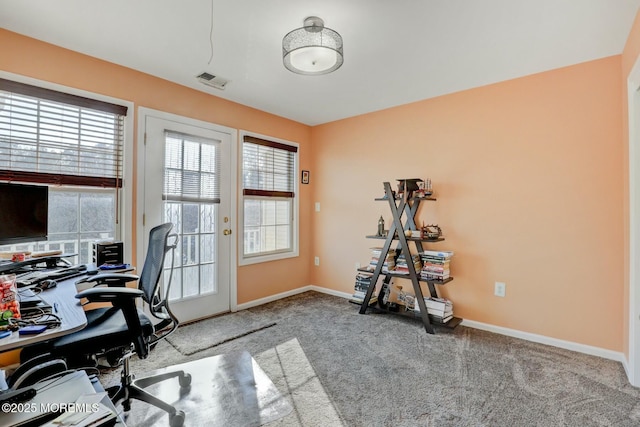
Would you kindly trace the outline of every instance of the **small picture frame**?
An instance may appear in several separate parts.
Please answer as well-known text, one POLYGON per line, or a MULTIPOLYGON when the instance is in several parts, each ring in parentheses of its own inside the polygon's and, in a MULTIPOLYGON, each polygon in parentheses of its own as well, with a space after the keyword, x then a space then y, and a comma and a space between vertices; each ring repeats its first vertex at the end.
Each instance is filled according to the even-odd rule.
POLYGON ((310 176, 310 172, 307 170, 302 170, 301 177, 301 183, 304 184, 309 184, 310 176))

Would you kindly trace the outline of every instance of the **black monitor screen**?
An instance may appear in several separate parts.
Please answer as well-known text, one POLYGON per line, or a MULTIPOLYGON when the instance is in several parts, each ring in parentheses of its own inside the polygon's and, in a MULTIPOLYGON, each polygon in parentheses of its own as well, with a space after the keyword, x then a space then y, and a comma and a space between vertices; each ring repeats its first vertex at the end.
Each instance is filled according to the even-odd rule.
POLYGON ((48 186, 0 183, 0 245, 43 240, 47 240, 48 222, 48 186))

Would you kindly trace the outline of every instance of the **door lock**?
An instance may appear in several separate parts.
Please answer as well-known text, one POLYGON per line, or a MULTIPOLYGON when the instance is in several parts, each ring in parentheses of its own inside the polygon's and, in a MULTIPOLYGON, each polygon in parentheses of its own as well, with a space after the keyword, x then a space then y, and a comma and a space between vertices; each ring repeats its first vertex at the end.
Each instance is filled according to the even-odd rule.
POLYGON ((228 229, 224 229, 223 232, 224 235, 228 235, 232 234, 232 230, 228 229))

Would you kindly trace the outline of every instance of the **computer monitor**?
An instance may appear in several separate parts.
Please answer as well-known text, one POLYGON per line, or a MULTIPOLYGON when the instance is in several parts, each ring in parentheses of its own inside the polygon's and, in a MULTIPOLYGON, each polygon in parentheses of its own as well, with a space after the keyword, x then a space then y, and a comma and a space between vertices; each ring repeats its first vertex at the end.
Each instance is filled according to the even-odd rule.
POLYGON ((48 187, 43 185, 31 185, 7 183, 0 183, 0 245, 46 240, 48 232, 48 187))

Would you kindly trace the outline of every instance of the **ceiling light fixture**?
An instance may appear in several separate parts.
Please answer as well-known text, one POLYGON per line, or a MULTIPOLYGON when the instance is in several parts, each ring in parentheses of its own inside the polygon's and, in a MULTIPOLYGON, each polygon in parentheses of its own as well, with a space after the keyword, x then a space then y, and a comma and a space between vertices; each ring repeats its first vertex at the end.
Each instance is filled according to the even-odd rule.
POLYGON ((324 27, 324 22, 320 17, 311 16, 304 19, 304 27, 293 30, 284 36, 282 44, 283 48, 283 61, 286 68, 294 73, 306 75, 318 75, 330 73, 338 69, 343 63, 343 43, 341 35, 334 30, 324 27))

